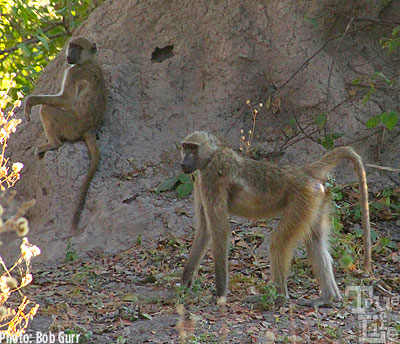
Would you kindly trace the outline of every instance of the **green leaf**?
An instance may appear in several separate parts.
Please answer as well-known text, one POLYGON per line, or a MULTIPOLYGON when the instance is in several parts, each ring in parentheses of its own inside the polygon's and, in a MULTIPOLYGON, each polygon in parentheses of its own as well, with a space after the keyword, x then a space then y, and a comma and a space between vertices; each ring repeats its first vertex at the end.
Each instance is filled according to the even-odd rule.
POLYGON ((343 199, 343 195, 342 191, 339 190, 341 189, 333 189, 331 190, 332 196, 332 198, 335 200, 341 200, 343 199))
POLYGON ((160 194, 162 192, 169 191, 173 189, 178 181, 178 177, 172 177, 174 178, 170 178, 161 183, 155 190, 155 192, 156 194, 160 194))
POLYGON ((322 143, 322 146, 325 148, 329 150, 333 149, 334 145, 334 142, 332 138, 328 136, 326 137, 325 137, 322 143))
POLYGON ((73 262, 79 259, 79 257, 77 253, 73 250, 74 251, 68 251, 66 252, 65 261, 68 262, 73 262))
POLYGON ((353 215, 355 220, 359 220, 361 217, 361 208, 360 204, 356 204, 353 208, 354 213, 353 215))
POLYGON ((359 229, 354 230, 353 235, 354 233, 355 238, 362 238, 363 236, 363 231, 360 227, 359 229))
POLYGON ((332 133, 328 135, 333 139, 331 140, 335 140, 339 138, 344 136, 344 134, 342 133, 332 133))
POLYGON ((179 198, 184 198, 190 195, 193 190, 193 183, 185 183, 178 186, 176 191, 179 198))
POLYGON ((290 125, 295 127, 297 124, 296 120, 293 116, 292 118, 290 118, 288 122, 290 125))
POLYGON ((318 129, 323 129, 325 126, 327 122, 327 116, 325 114, 321 113, 322 114, 317 114, 314 119, 314 123, 320 128, 318 129))
POLYGON ((191 176, 188 174, 183 173, 179 175, 178 174, 178 179, 182 184, 186 183, 190 183, 191 181, 191 176))
POLYGON ((393 194, 393 190, 388 188, 386 188, 382 191, 382 195, 385 197, 389 197, 393 194))
POLYGON ((380 71, 376 71, 378 72, 373 73, 371 77, 372 80, 376 80, 378 77, 382 78, 385 82, 389 82, 390 84, 390 80, 380 71))
POLYGON ((146 313, 140 313, 141 318, 145 319, 146 320, 152 320, 152 316, 146 313))
POLYGON ((394 37, 399 34, 400 30, 400 26, 398 26, 394 28, 392 32, 392 36, 394 37))
POLYGON ((304 20, 307 22, 311 23, 314 27, 318 27, 319 25, 318 20, 317 22, 317 17, 311 17, 306 13, 304 16, 304 20))
POLYGON ((388 246, 390 242, 390 239, 386 237, 382 237, 379 241, 379 245, 383 248, 388 246))
POLYGON ((126 294, 122 299, 124 301, 132 302, 137 303, 139 300, 138 296, 136 295, 138 294, 132 293, 128 293, 130 294, 126 294))
POLYGON ((399 117, 399 113, 398 113, 394 111, 390 111, 389 113, 385 112, 381 114, 381 121, 385 127, 389 130, 393 130, 396 125, 397 125, 399 117))
POLYGON ((342 267, 347 268, 352 264, 353 264, 353 257, 352 257, 347 253, 343 254, 343 255, 340 260, 342 267))
POLYGON ((370 129, 375 128, 381 121, 381 115, 376 115, 368 119, 366 123, 366 127, 370 129))
POLYGON ((371 229, 371 239, 372 243, 376 242, 377 238, 378 238, 378 234, 375 230, 371 229))
POLYGON ((44 35, 45 34, 39 33, 41 34, 37 34, 36 37, 43 45, 43 47, 44 47, 46 51, 50 50, 49 45, 47 39, 44 35))

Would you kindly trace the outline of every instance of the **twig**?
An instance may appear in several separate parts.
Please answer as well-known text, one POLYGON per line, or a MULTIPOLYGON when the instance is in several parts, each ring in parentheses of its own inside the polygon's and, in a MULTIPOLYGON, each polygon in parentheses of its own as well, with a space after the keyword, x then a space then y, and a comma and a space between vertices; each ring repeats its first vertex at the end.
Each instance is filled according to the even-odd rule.
MULTIPOLYGON (((286 86, 306 65, 316 56, 331 42, 337 39, 342 37, 342 35, 338 35, 331 38, 319 49, 310 57, 293 73, 291 77, 285 81, 282 85, 278 87, 276 91, 280 90, 286 86)), ((373 24, 366 24, 366 25, 348 32, 348 34, 351 34, 362 30, 372 25, 373 24)))
MULTIPOLYGON (((329 71, 327 87, 326 100, 326 112, 328 109, 329 104, 330 86, 330 82, 334 64, 335 62, 336 61, 332 58, 331 66, 330 67, 329 71)), ((352 16, 347 26, 346 27, 345 31, 342 36, 336 48, 335 55, 337 55, 342 44, 343 40, 351 26, 354 20, 354 16, 353 18, 352 16)))
POLYGON ((390 21, 378 19, 371 18, 359 17, 355 17, 354 19, 358 21, 365 21, 372 22, 372 23, 384 25, 389 26, 400 25, 400 22, 394 21, 390 21))
POLYGON ((338 147, 341 146, 348 146, 358 142, 362 141, 371 137, 371 135, 366 135, 364 136, 351 141, 347 142, 346 143, 342 145, 338 145, 338 147))
POLYGON ((310 134, 307 134, 301 126, 298 120, 293 107, 292 105, 292 110, 294 118, 296 122, 296 123, 300 130, 306 138, 311 140, 312 141, 316 143, 317 143, 319 142, 312 137, 308 135, 310 134))
MULTIPOLYGON (((281 86, 277 87, 274 86, 272 90, 270 92, 268 96, 268 97, 283 89, 286 85, 290 83, 293 78, 315 57, 331 42, 337 39, 342 37, 344 35, 338 35, 329 39, 323 44, 321 48, 316 51, 313 55, 305 60, 302 64, 281 86)), ((235 121, 228 129, 224 136, 226 137, 231 130, 243 117, 245 112, 243 110, 240 115, 235 121)), ((348 34, 351 34, 356 32, 361 31, 370 26, 374 24, 370 23, 361 27, 348 32, 348 34)))
POLYGON ((332 108, 327 111, 327 113, 330 113, 334 111, 339 107, 348 101, 352 98, 353 98, 353 96, 349 96, 347 97, 342 101, 333 106, 332 108))
POLYGON ((245 111, 244 109, 240 115, 228 129, 225 134, 224 137, 228 137, 227 136, 233 127, 236 126, 236 125, 243 117, 245 113, 245 111))
POLYGON ((384 3, 382 7, 378 10, 379 13, 383 11, 390 3, 391 5, 392 0, 388 0, 390 1, 386 1, 386 3, 384 3))
MULTIPOLYGON (((301 137, 296 140, 293 140, 292 142, 292 138, 288 141, 283 144, 279 149, 278 152, 280 152, 297 143, 307 138, 308 137, 305 136, 301 137)), ((319 130, 315 130, 309 134, 309 136, 314 134, 318 132, 319 132, 319 130)))
MULTIPOLYGON (((388 87, 381 87, 374 85, 375 90, 386 91, 393 91, 397 92, 400 90, 392 88, 388 87)), ((363 88, 370 89, 371 87, 371 85, 361 84, 354 84, 348 83, 347 86, 363 88)))
POLYGON ((383 166, 372 164, 366 164, 367 167, 369 167, 377 169, 389 171, 394 172, 400 172, 400 169, 389 167, 383 166))

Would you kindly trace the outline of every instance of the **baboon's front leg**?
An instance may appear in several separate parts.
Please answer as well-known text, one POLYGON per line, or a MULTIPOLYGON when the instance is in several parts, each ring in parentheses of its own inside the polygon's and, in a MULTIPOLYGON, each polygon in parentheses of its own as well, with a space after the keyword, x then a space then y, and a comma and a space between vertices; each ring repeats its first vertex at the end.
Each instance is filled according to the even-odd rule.
POLYGON ((228 218, 228 214, 227 197, 226 192, 222 192, 216 193, 214 189, 208 194, 204 191, 203 196, 205 215, 207 222, 207 226, 212 238, 212 249, 215 267, 216 289, 217 297, 225 297, 228 292, 228 278, 229 271, 228 264, 229 242, 231 234, 231 231, 228 218))
POLYGON ((226 219, 226 223, 220 223, 218 224, 214 223, 214 228, 212 228, 212 248, 214 259, 215 269, 216 287, 216 291, 217 297, 225 297, 228 292, 229 270, 228 258, 229 248, 229 243, 231 235, 229 225, 229 223, 226 219))
POLYGON ((196 231, 194 241, 192 247, 190 251, 189 257, 184 268, 182 276, 181 281, 183 285, 190 286, 193 280, 193 276, 207 251, 209 247, 211 237, 208 231, 201 197, 199 189, 198 183, 195 183, 194 188, 195 209, 196 227, 196 231))
POLYGON ((46 105, 58 107, 67 110, 71 109, 71 100, 68 93, 64 93, 56 95, 32 95, 27 98, 25 104, 25 113, 28 119, 31 112, 31 108, 36 105, 44 104, 46 105))

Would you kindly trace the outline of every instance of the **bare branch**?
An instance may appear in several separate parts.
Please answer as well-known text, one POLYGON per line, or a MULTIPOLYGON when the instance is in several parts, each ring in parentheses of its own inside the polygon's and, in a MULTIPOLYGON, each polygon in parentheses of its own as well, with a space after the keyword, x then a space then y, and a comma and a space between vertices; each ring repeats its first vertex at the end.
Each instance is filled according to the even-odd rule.
MULTIPOLYGON (((336 62, 335 61, 332 57, 332 60, 331 65, 329 71, 327 87, 326 98, 326 111, 328 111, 329 102, 330 88, 330 82, 334 64, 336 62)), ((345 31, 342 36, 336 48, 335 52, 336 54, 338 53, 344 38, 346 35, 352 24, 354 20, 354 17, 352 17, 346 27, 345 31)))

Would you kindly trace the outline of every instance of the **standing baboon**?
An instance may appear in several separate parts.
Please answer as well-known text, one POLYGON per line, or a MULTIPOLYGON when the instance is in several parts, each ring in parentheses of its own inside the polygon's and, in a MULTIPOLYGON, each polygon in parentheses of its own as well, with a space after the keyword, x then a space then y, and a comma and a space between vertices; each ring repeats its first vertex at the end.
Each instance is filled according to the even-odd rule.
POLYGON ((36 105, 42 104, 40 111, 41 118, 48 142, 38 147, 36 151, 39 156, 43 155, 46 151, 56 149, 65 141, 85 141, 88 148, 90 159, 90 166, 79 193, 78 200, 72 220, 72 229, 76 232, 90 182, 99 165, 100 154, 96 138, 97 131, 101 125, 106 105, 106 88, 102 71, 94 57, 97 51, 97 45, 82 37, 78 37, 72 40, 69 44, 66 56, 67 63, 72 65, 65 72, 60 93, 56 95, 33 95, 28 97, 25 104, 25 113, 28 121, 30 118, 31 108, 36 105))
POLYGON ((278 166, 271 163, 252 160, 238 155, 231 149, 222 145, 215 137, 204 132, 193 132, 182 141, 182 156, 181 167, 184 172, 190 174, 197 170, 194 189, 195 211, 197 226, 193 245, 182 276, 182 284, 190 286, 193 277, 211 242, 215 268, 217 297, 226 297, 228 285, 228 250, 231 232, 227 214, 232 214, 251 219, 266 219, 277 216, 282 217, 278 228, 274 230, 271 236, 270 250, 272 279, 281 294, 288 298, 287 278, 294 250, 299 241, 304 241, 312 264, 313 270, 322 292, 321 297, 309 303, 313 305, 327 304, 332 300, 342 299, 334 278, 332 267, 332 259, 328 251, 328 239, 330 228, 329 213, 331 205, 329 191, 324 186, 328 172, 344 159, 352 160, 358 177, 361 193, 362 219, 364 234, 364 270, 371 271, 370 229, 367 186, 364 168, 360 156, 350 147, 337 148, 328 153, 320 160, 302 167, 292 166, 278 166))

